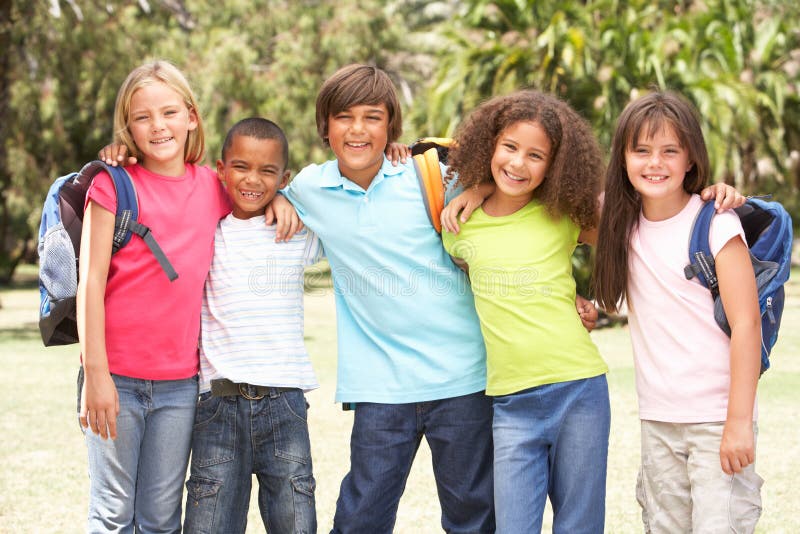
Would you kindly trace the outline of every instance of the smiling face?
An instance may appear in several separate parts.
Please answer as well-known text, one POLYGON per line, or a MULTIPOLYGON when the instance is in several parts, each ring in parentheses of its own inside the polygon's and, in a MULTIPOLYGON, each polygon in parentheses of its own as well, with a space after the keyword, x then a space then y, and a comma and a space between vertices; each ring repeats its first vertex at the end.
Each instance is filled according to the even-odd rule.
POLYGON ((625 161, 629 182, 642 197, 642 207, 645 217, 651 220, 661 220, 674 216, 686 205, 690 196, 683 186, 685 175, 692 167, 688 152, 682 145, 672 126, 665 122, 664 126, 653 131, 646 125, 641 129, 642 133, 636 141, 625 150, 625 161))
POLYGON ((533 197, 534 190, 543 182, 551 160, 551 141, 543 128, 537 122, 521 121, 511 125, 501 132, 497 139, 491 162, 491 172, 497 187, 491 198, 490 206, 503 207, 499 210, 495 210, 495 214, 510 214, 526 205, 533 197))
POLYGON ((135 143, 141 154, 141 165, 154 173, 170 176, 180 176, 185 172, 184 157, 187 137, 189 132, 197 128, 198 123, 195 111, 188 108, 180 94, 165 84, 159 82, 143 86, 135 91, 131 98, 128 128, 135 143))
POLYGON ((356 105, 328 117, 328 143, 337 157, 339 169, 342 175, 366 189, 383 164, 384 153, 388 140, 389 114, 385 103, 370 105, 356 105))
POLYGON ((289 175, 283 155, 283 147, 277 139, 263 139, 242 135, 236 135, 226 153, 226 161, 217 160, 217 172, 232 201, 233 207, 232 213, 236 218, 245 219, 263 215, 265 207, 274 197, 278 189, 286 185, 289 175))

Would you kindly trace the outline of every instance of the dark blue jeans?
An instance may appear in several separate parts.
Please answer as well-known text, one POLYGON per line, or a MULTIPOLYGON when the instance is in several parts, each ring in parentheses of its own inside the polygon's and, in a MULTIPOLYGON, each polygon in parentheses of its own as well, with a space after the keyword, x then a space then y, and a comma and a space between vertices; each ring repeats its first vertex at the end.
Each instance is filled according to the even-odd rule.
POLYGON ((351 468, 341 484, 332 533, 367 534, 391 533, 396 520, 397 509, 414 458, 423 435, 431 448, 433 467, 442 514, 442 528, 449 533, 475 533, 494 532, 495 526, 493 503, 491 413, 491 399, 480 393, 435 401, 401 404, 357 403, 351 438, 351 468))
POLYGON ((259 507, 265 527, 271 534, 316 532, 315 485, 312 469, 305 397, 301 390, 280 391, 274 388, 270 394, 259 400, 249 400, 240 395, 219 397, 204 392, 199 398, 192 440, 191 475, 186 484, 187 494, 184 531, 188 533, 245 533, 253 473, 259 481, 259 507))

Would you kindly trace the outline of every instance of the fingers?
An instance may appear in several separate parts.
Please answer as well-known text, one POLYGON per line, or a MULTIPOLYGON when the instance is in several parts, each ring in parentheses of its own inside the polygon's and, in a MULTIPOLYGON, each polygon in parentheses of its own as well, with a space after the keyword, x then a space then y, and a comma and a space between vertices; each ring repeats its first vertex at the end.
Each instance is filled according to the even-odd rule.
POLYGON ((132 156, 128 157, 127 148, 125 145, 117 143, 112 143, 102 148, 98 154, 99 159, 109 165, 114 166, 121 165, 124 161, 128 165, 132 165, 137 162, 137 158, 132 156))
POLYGON ((267 226, 271 226, 275 221, 275 212, 272 202, 266 206, 265 211, 265 222, 267 226))
POLYGON ((470 201, 465 204, 463 210, 461 210, 460 220, 463 224, 468 221, 472 214, 477 208, 481 206, 482 201, 477 203, 470 201))
POLYGON ((458 223, 458 212, 455 206, 449 205, 442 211, 440 219, 443 229, 453 234, 458 234, 460 230, 460 227, 458 223))
POLYGON ((397 166, 399 161, 406 164, 407 158, 410 154, 410 151, 407 145, 395 142, 388 144, 386 151, 386 156, 391 161, 392 165, 397 166))
POLYGON ((726 474, 731 475, 735 473, 739 473, 754 462, 755 458, 753 452, 744 450, 739 450, 735 451, 728 451, 720 453, 721 468, 726 474))

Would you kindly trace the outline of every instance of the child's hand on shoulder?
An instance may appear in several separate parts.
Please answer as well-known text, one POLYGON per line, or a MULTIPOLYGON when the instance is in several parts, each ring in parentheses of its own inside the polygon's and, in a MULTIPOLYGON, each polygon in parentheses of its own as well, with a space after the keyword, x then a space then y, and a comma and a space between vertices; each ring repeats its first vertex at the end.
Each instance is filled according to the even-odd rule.
POLYGON ((265 219, 268 226, 276 224, 276 242, 284 241, 288 241, 298 232, 302 230, 304 226, 293 205, 281 194, 276 194, 275 196, 265 208, 265 219))
POLYGON ((700 194, 702 199, 706 201, 713 199, 715 200, 715 206, 718 212, 739 207, 745 203, 746 197, 737 191, 734 187, 724 183, 717 183, 703 189, 700 194))
MULTIPOLYGON (((112 143, 102 148, 98 153, 98 159, 99 159, 108 165, 115 166, 126 161, 127 152, 127 148, 124 144, 118 143, 112 143)), ((127 162, 123 165, 133 165, 137 163, 137 157, 131 156, 127 158, 127 162)))
POLYGON ((441 222, 444 229, 453 234, 458 234, 460 230, 459 222, 464 223, 468 221, 474 211, 483 204, 484 201, 495 189, 494 183, 487 182, 465 190, 447 203, 441 214, 441 222))
POLYGON ((720 457, 721 467, 724 472, 729 475, 740 472, 743 469, 754 462, 755 458, 755 451, 753 429, 752 421, 748 420, 737 421, 728 419, 725 423, 720 448, 720 457))
POLYGON ((388 160, 389 159, 394 166, 397 166, 399 162, 406 163, 408 158, 411 154, 408 145, 396 142, 392 142, 387 145, 385 153, 388 160))

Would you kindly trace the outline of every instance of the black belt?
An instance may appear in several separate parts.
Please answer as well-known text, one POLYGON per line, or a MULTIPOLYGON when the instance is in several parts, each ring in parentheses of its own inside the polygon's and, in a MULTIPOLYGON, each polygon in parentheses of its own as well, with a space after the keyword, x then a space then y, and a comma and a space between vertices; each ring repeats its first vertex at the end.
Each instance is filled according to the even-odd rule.
POLYGON ((279 387, 255 385, 244 383, 236 383, 226 379, 215 379, 211 381, 211 392, 212 396, 236 396, 240 395, 249 400, 259 400, 269 395, 276 396, 281 393, 299 389, 297 388, 279 387))

